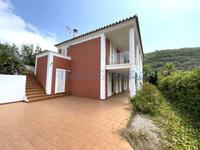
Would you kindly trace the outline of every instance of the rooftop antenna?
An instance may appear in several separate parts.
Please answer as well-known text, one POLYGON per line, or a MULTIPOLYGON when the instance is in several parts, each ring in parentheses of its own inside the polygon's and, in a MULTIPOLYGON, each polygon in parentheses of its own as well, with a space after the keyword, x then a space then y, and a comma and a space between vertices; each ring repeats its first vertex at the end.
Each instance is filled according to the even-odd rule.
POLYGON ((77 36, 78 32, 78 29, 73 29, 73 38, 77 36))
POLYGON ((69 33, 69 37, 72 38, 71 33, 71 28, 67 27, 69 26, 64 26, 65 28, 69 33))
POLYGON ((76 37, 78 33, 78 29, 73 28, 75 29, 73 29, 67 26, 66 27, 63 23, 63 25, 66 31, 67 30, 69 34, 69 37, 70 39, 76 37), (73 31, 73 36, 72 34, 73 31))

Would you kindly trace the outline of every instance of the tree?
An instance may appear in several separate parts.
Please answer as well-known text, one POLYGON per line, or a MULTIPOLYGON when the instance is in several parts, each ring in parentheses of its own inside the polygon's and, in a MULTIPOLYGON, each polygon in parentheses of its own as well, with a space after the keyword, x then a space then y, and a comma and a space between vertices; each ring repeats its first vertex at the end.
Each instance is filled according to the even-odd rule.
POLYGON ((42 49, 38 44, 35 49, 35 54, 37 54, 41 52, 42 50, 42 49))
POLYGON ((164 66, 160 68, 159 73, 160 76, 165 77, 172 74, 175 70, 175 65, 171 63, 165 63, 167 64, 163 65, 164 66))
POLYGON ((144 80, 149 82, 155 85, 157 85, 157 70, 153 70, 150 66, 146 65, 144 65, 143 68, 143 74, 144 80))
POLYGON ((143 68, 143 74, 144 80, 149 81, 150 78, 153 74, 154 73, 151 67, 147 65, 144 65, 143 68))
POLYGON ((25 72, 25 68, 22 62, 20 57, 19 50, 15 45, 3 44, 0 43, 0 74, 24 74, 25 72))
POLYGON ((35 50, 34 47, 31 43, 31 45, 27 45, 25 44, 21 46, 21 54, 22 60, 25 65, 35 66, 35 55, 43 50, 41 48, 40 46, 36 46, 35 50))

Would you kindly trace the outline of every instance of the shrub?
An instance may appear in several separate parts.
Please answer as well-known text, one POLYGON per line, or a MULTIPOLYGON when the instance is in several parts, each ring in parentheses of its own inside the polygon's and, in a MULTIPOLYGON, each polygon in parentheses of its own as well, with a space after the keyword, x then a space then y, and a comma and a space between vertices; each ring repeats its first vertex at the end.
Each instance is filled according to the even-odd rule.
POLYGON ((162 101, 162 97, 160 93, 155 86, 154 86, 149 83, 144 83, 143 88, 140 92, 139 90, 136 96, 131 98, 131 102, 136 110, 139 112, 146 113, 144 114, 156 115, 154 114, 158 113, 158 109, 157 109, 160 105, 162 101))
POLYGON ((189 120, 195 122, 195 124, 200 125, 196 123, 200 121, 200 68, 198 68, 191 71, 187 71, 183 72, 181 71, 173 73, 173 74, 168 76, 161 79, 159 83, 159 87, 164 94, 171 102, 177 109, 181 114, 189 116, 189 120))

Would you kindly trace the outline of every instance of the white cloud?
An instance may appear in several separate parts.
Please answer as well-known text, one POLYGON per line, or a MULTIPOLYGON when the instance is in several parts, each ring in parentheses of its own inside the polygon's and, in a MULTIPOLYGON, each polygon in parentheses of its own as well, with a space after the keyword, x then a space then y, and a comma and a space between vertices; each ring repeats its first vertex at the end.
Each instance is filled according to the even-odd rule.
POLYGON ((55 52, 56 48, 54 45, 54 44, 58 43, 57 42, 55 34, 51 33, 44 34, 39 31, 38 30, 35 26, 27 22, 22 18, 14 13, 13 9, 15 8, 9 0, 0 0, 0 42, 5 43, 14 43, 17 45, 25 44, 29 44, 40 45, 43 49, 54 50, 55 52))

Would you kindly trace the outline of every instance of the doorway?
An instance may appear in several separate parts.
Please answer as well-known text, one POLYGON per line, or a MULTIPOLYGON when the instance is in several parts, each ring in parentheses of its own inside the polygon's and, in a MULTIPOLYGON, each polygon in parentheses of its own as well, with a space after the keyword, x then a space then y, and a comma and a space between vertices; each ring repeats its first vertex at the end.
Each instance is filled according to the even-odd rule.
POLYGON ((56 73, 55 86, 55 94, 60 93, 64 93, 65 91, 65 82, 66 74, 66 70, 62 69, 56 69, 56 73))

